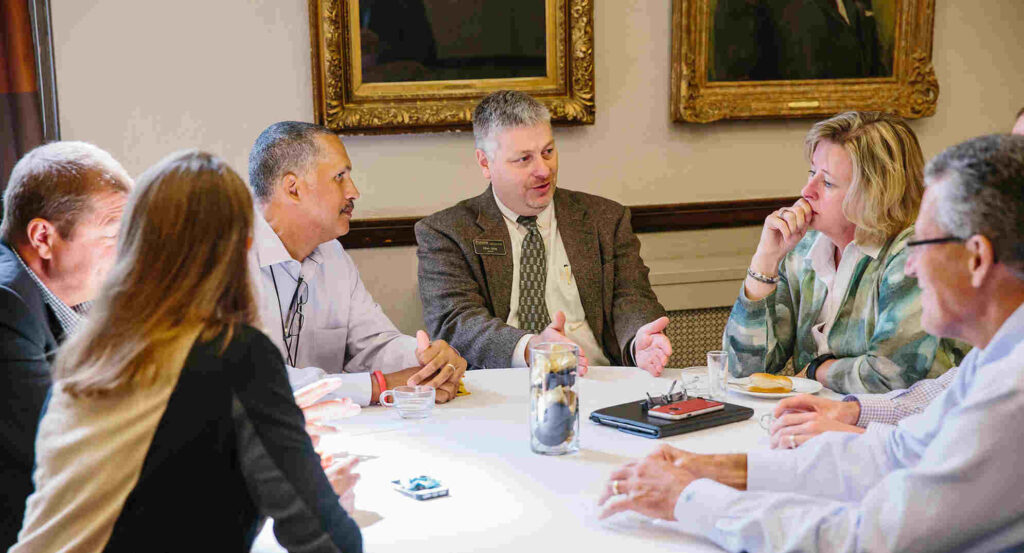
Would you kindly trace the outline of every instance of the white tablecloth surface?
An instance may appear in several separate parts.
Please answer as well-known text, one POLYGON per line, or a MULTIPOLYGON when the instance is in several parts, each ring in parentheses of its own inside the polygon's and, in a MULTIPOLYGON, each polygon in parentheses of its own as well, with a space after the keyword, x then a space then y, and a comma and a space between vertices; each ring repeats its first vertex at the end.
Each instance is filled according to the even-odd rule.
MULTIPOLYGON (((667 551, 721 551, 713 544, 637 514, 625 513, 598 522, 596 502, 611 471, 665 443, 699 453, 743 452, 768 447, 767 433, 757 423, 762 414, 770 412, 777 401, 750 397, 730 391, 727 401, 754 408, 754 418, 741 422, 658 440, 634 436, 590 422, 589 414, 596 409, 643 398, 645 393, 665 393, 675 378, 691 384, 689 390, 706 391, 706 368, 669 369, 658 379, 634 367, 593 367, 579 383, 581 410, 580 453, 553 457, 534 454, 529 447, 527 369, 492 369, 466 373, 466 385, 472 394, 435 407, 430 419, 402 420, 395 411, 381 407, 366 408, 359 416, 341 421, 339 434, 323 440, 325 450, 375 456, 359 465, 361 480, 356 486, 356 519, 363 531, 365 550, 372 553, 438 551, 450 552, 505 551, 538 553, 566 549, 572 553, 667 551), (391 489, 390 480, 424 474, 435 477, 450 489, 450 497, 418 502, 391 489)), ((252 550, 265 553, 285 551, 275 541, 268 521, 252 550)), ((834 398, 838 395, 824 389, 819 395, 834 398)))

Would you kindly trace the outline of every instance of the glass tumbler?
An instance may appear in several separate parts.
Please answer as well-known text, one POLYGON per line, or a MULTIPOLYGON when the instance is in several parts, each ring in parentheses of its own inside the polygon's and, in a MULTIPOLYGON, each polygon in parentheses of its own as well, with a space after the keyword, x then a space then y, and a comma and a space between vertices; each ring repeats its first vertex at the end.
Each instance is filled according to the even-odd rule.
POLYGON ((531 448, 533 452, 548 455, 559 455, 578 452, 579 448, 579 411, 576 381, 579 358, 579 349, 577 345, 562 343, 544 343, 531 350, 530 377, 530 424, 531 448))
POLYGON ((729 359, 728 352, 719 350, 707 352, 708 384, 708 392, 710 397, 717 400, 725 400, 727 396, 727 384, 729 376, 729 359))

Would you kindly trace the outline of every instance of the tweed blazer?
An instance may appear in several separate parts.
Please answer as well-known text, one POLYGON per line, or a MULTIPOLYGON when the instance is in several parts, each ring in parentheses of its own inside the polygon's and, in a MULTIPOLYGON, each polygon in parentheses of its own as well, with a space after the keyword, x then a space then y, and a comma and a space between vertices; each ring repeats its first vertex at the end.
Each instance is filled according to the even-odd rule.
MULTIPOLYGON (((505 324, 510 311, 513 265, 509 232, 489 186, 483 193, 423 219, 416 224, 419 286, 426 325, 433 338, 444 339, 460 351, 470 364, 478 368, 509 367, 516 344, 528 332, 505 324), (474 250, 474 240, 502 241, 505 255, 480 255, 474 250)), ((553 200, 560 236, 570 262, 588 324, 609 360, 620 365, 636 364, 629 352, 633 337, 641 326, 666 314, 651 289, 646 267, 639 255, 640 243, 631 230, 629 210, 620 204, 594 195, 557 188, 553 200)))

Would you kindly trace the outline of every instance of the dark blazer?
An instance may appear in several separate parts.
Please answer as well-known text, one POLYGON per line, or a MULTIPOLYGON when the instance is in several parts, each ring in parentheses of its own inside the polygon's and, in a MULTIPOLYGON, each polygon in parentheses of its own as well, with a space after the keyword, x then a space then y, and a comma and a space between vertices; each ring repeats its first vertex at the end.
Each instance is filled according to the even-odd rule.
POLYGON ((870 0, 842 0, 850 23, 843 20, 834 0, 717 0, 713 36, 713 71, 709 78, 716 81, 796 79, 829 79, 891 76, 892 52, 882 53, 870 0))
POLYGON ((34 442, 41 409, 50 385, 50 363, 63 334, 55 315, 45 303, 38 286, 26 271, 9 245, 0 241, 0 445, 0 535, 0 551, 5 551, 15 543, 21 525, 26 499, 33 489, 34 442))
MULTIPOLYGON (((513 264, 509 232, 489 186, 484 193, 420 220, 415 227, 418 245, 419 285, 426 325, 433 338, 444 339, 458 349, 471 365, 481 368, 508 367, 517 342, 528 332, 504 324, 510 312, 513 264), (476 239, 502 241, 506 255, 480 255, 474 251, 476 239)), ((594 195, 557 188, 553 199, 559 232, 574 274, 587 322, 609 360, 618 365, 634 365, 628 348, 639 327, 666 314, 650 287, 647 269, 639 255, 640 243, 631 230, 629 209, 617 203, 594 195)))

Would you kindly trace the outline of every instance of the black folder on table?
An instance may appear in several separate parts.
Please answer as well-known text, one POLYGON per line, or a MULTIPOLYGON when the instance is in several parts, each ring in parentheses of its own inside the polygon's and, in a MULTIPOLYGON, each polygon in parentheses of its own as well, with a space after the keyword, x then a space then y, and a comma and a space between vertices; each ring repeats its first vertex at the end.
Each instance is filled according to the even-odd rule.
POLYGON ((753 416, 753 409, 729 403, 723 403, 724 409, 680 420, 671 420, 648 416, 644 406, 645 400, 611 406, 591 412, 590 419, 600 424, 614 427, 624 432, 655 439, 686 433, 748 419, 753 416))

